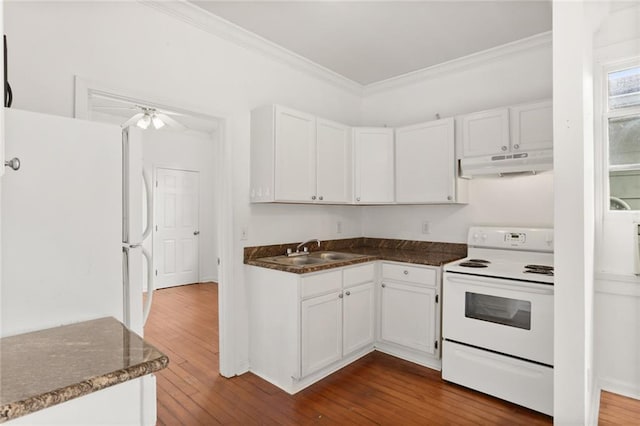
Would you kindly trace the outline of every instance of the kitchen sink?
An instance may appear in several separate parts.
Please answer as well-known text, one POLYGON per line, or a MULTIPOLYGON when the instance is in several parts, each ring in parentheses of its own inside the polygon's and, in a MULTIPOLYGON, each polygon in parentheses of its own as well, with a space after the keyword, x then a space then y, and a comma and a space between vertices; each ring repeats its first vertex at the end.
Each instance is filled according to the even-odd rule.
POLYGON ((313 252, 307 255, 291 256, 284 256, 286 255, 261 258, 260 261, 277 264, 285 266, 302 267, 334 263, 364 257, 364 255, 327 251, 322 251, 320 252, 313 252))
POLYGON ((335 252, 327 251, 325 252, 314 252, 309 255, 310 256, 316 257, 321 259, 325 259, 329 261, 336 261, 356 259, 356 258, 363 257, 363 255, 349 253, 335 252))

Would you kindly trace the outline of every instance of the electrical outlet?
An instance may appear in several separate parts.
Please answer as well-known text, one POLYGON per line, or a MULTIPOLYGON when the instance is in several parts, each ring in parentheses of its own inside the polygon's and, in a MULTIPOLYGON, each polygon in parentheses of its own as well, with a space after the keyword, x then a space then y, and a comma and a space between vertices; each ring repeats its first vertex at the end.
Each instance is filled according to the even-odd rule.
POLYGON ((429 221, 423 221, 422 224, 422 233, 425 234, 430 234, 431 232, 431 226, 429 221))
POLYGON ((336 224, 336 230, 337 234, 341 234, 342 232, 342 223, 341 221, 337 221, 336 224))
POLYGON ((241 232, 240 239, 243 240, 248 240, 248 228, 245 226, 241 228, 241 232))

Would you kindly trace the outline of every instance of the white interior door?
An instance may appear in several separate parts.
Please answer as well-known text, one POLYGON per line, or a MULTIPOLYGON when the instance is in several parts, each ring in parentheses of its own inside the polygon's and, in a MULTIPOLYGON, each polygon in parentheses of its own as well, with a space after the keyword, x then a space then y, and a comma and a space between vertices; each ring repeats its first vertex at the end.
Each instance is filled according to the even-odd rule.
POLYGON ((199 172, 159 168, 156 171, 156 182, 154 202, 155 208, 154 245, 153 257, 155 266, 155 278, 156 288, 162 288, 199 282, 199 246, 198 242, 199 228, 199 172))

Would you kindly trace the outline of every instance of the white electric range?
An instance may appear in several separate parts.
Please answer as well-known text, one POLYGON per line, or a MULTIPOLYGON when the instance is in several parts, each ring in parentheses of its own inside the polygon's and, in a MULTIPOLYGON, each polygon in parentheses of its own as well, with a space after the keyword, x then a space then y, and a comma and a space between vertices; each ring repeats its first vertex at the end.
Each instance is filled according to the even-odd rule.
POLYGON ((553 230, 544 228, 486 227, 471 227, 468 234, 468 257, 444 266, 443 280, 443 327, 442 378, 550 415, 553 410, 553 297, 554 291, 553 260, 553 230))

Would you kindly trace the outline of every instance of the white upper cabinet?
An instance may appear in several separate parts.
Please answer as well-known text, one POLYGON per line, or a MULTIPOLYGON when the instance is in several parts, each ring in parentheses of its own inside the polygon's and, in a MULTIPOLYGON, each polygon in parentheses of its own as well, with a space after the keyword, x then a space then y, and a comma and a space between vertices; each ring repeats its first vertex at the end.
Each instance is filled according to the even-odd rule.
POLYGON ((353 128, 355 165, 354 169, 355 181, 355 189, 354 200, 356 204, 378 204, 394 202, 394 133, 392 128, 353 128))
POLYGON ((316 172, 315 149, 316 145, 315 124, 315 116, 277 106, 275 112, 275 201, 301 201, 312 202, 315 198, 316 172))
POLYGON ((508 108, 502 108, 493 110, 479 112, 466 115, 462 117, 462 127, 463 155, 466 157, 488 155, 501 152, 505 152, 509 150, 509 112, 508 108))
POLYGON ((331 203, 347 203, 351 201, 351 136, 349 127, 313 116, 309 114, 280 106, 275 105, 255 109, 251 113, 251 202, 331 203))
POLYGON ((511 124, 512 129, 511 138, 512 147, 513 151, 526 151, 552 148, 553 144, 553 119, 552 100, 547 101, 517 106, 510 109, 511 124))
POLYGON ((462 147, 462 156, 466 158, 502 154, 515 154, 520 152, 537 151, 545 149, 551 149, 553 145, 553 123, 552 100, 537 102, 469 114, 461 117, 462 147))
POLYGON ((316 161, 317 180, 316 187, 317 201, 327 203, 351 203, 352 172, 351 163, 351 129, 344 125, 319 118, 316 119, 316 161))
POLYGON ((454 118, 449 118, 395 129, 395 162, 396 202, 401 203, 444 203, 456 201, 456 168, 454 126, 454 118))

